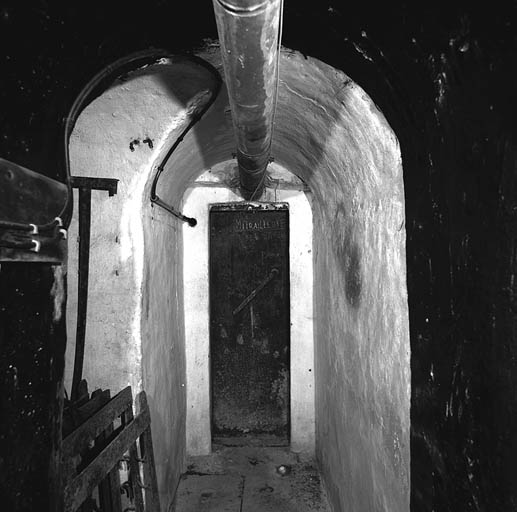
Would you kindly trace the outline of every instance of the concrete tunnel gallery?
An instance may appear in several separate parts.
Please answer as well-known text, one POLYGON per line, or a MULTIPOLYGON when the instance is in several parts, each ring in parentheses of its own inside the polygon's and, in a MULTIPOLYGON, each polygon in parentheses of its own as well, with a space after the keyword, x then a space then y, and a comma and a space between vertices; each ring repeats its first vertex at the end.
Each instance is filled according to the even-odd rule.
MULTIPOLYGON (((223 77, 224 53, 214 46, 184 58, 153 50, 128 56, 110 66, 110 81, 100 73, 89 86, 94 92, 82 106, 69 135, 69 157, 76 208, 69 224, 68 276, 80 275, 83 197, 81 187, 90 180, 117 180, 116 193, 89 190, 90 225, 87 326, 82 376, 92 388, 145 390, 149 405, 160 503, 171 504, 187 458, 211 454, 215 443, 286 447, 292 452, 316 459, 335 511, 356 501, 370 507, 381 498, 402 511, 409 508, 409 341, 405 261, 404 205, 401 156, 396 136, 367 93, 342 71, 288 49, 278 49, 273 76, 277 75, 274 111, 269 106, 269 139, 261 174, 241 177, 241 159, 249 166, 249 151, 246 147, 235 157, 235 110, 239 109, 231 79, 223 77)), ((80 331, 81 288, 76 279, 69 278, 66 304, 68 341, 80 331)), ((64 385, 76 395, 77 350, 73 343, 67 343, 64 385)), ((247 87, 264 87, 252 81, 247 87)))
MULTIPOLYGON (((84 377, 101 388, 120 389, 128 382, 144 388, 149 396, 159 485, 166 500, 179 467, 171 461, 171 452, 180 457, 211 453, 213 439, 235 436, 267 439, 266 444, 289 445, 295 452, 316 453, 342 479, 347 471, 342 458, 357 459, 356 447, 365 453, 383 452, 381 466, 389 465, 398 484, 389 486, 395 502, 408 502, 409 428, 409 348, 404 253, 404 208, 401 159, 395 135, 365 92, 342 73, 320 62, 286 50, 280 56, 281 75, 271 162, 260 202, 243 200, 238 184, 236 161, 232 158, 233 132, 224 82, 219 93, 213 69, 221 69, 220 54, 212 49, 193 60, 162 58, 117 80, 81 112, 69 141, 73 176, 91 175, 93 169, 110 169, 110 176, 119 180, 117 195, 92 195, 91 269, 88 312, 89 352, 85 355, 84 377), (169 204, 179 204, 196 224, 182 223, 148 200, 152 189, 169 204), (202 110, 211 101, 210 107, 162 164, 169 148, 185 129, 185 111, 202 110), (136 128, 145 135, 153 134, 153 146, 127 146, 136 128), (365 439, 360 426, 365 420, 379 434, 365 439), (315 87, 321 92, 317 105, 307 99, 315 87), (291 121, 306 115, 295 134, 291 121), (150 102, 138 102, 144 91, 150 102), (342 451, 338 460, 334 442, 342 451), (178 418, 187 414, 183 426, 178 418)), ((76 283, 70 278, 68 298, 69 337, 75 333, 76 283)), ((72 250, 67 264, 70 276, 77 272, 77 258, 72 250)), ((73 347, 67 347, 67 368, 73 367, 73 347)), ((76 239, 77 218, 71 219, 70 239, 76 239)))
MULTIPOLYGON (((116 396, 130 385, 134 399, 142 389, 147 395, 161 508, 168 509, 192 458, 217 457, 218 437, 238 431, 215 432, 212 423, 210 332, 213 327, 223 350, 256 348, 258 359, 271 357, 277 366, 270 407, 288 427, 264 426, 268 433, 241 432, 240 438, 255 436, 289 446, 262 447, 283 454, 274 464, 293 464, 290 476, 271 481, 289 483, 296 475, 296 457, 311 453, 334 510, 502 511, 516 510, 516 295, 516 76, 517 14, 514 3, 409 2, 404 0, 375 5, 337 0, 284 2, 282 50, 263 77, 278 95, 257 94, 265 115, 275 111, 270 159, 260 143, 251 150, 256 169, 268 164, 262 192, 251 199, 256 184, 243 157, 246 138, 235 138, 232 80, 227 78, 223 50, 212 2, 170 2, 151 0, 133 7, 115 2, 70 4, 37 0, 0 5, 0 389, 0 492, 5 510, 50 509, 62 494, 61 477, 73 475, 59 463, 65 429, 62 388, 71 394, 77 329, 85 335, 83 375, 91 393, 99 387, 116 396), (289 213, 284 267, 264 256, 264 266, 240 292, 216 326, 211 324, 211 208, 235 204, 282 206, 289 213), (90 267, 86 321, 76 326, 78 308, 79 226, 81 196, 91 198, 90 267), (287 362, 279 357, 259 306, 271 292, 289 307, 287 362), (64 210, 63 227, 51 222, 63 209, 68 184, 74 189, 73 209, 64 210), (35 233, 31 224, 47 228, 35 233)), ((242 482, 234 471, 230 478, 237 497, 242 482)), ((242 499, 253 498, 250 477, 242 499)), ((275 47, 276 33, 262 39, 275 47)), ((249 451, 259 447, 224 447, 249 451)))
MULTIPOLYGON (((391 3, 374 10, 363 4, 284 2, 282 46, 258 82, 239 75, 238 41, 219 35, 229 28, 212 7, 149 0, 149 9, 121 10, 112 5, 69 7, 37 1, 39 7, 0 7, 0 32, 7 35, 0 61, 0 335, 2 388, 0 490, 8 509, 58 508, 64 483, 81 470, 65 471, 60 461, 70 418, 62 415, 63 387, 72 398, 85 391, 74 378, 76 339, 85 341, 81 372, 90 392, 109 389, 112 397, 131 387, 135 418, 150 419, 160 510, 168 510, 180 496, 188 512, 184 482, 205 479, 211 489, 222 489, 222 473, 228 473, 228 498, 246 506, 265 496, 304 495, 295 484, 300 461, 310 461, 306 482, 321 482, 331 510, 506 511, 514 509, 515 411, 515 175, 515 8, 503 4, 489 16, 475 6, 391 3), (87 311, 79 276, 85 239, 90 238, 87 311), (232 466, 222 454, 242 454, 243 466, 232 466), (139 416, 139 392, 146 395, 145 416, 139 416), (261 115, 243 115, 242 106, 257 107, 261 115), (89 238, 80 220, 89 209, 89 238), (289 476, 275 472, 283 464, 291 467, 289 476), (63 211, 62 225, 51 220, 63 211)), ((271 32, 261 40, 275 50, 281 34, 271 32)))

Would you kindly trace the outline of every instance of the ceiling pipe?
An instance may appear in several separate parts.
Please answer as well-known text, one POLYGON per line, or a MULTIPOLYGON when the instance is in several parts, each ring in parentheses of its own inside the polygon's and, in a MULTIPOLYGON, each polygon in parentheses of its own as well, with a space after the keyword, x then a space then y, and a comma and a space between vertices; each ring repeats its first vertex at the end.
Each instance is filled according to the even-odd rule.
POLYGON ((281 21, 282 0, 213 0, 214 9, 222 52, 222 58, 236 141, 241 193, 246 200, 260 199, 264 186, 266 169, 270 158, 274 116, 278 81, 279 30, 281 21))

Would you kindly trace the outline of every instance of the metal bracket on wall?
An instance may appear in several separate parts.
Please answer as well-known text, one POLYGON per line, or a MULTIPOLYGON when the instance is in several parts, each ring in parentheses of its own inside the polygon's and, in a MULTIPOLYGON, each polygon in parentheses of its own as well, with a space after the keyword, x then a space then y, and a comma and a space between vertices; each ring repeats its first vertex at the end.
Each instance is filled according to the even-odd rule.
POLYGON ((0 262, 46 263, 60 265, 64 260, 66 253, 66 239, 67 235, 64 216, 66 210, 68 194, 67 185, 23 167, 13 162, 0 158, 0 262))
POLYGON ((86 327, 88 290, 90 239, 91 211, 91 194, 92 190, 108 191, 110 197, 117 193, 118 179, 71 176, 71 187, 79 190, 79 247, 78 270, 78 296, 76 342, 71 395, 72 400, 77 399, 78 389, 82 376, 86 327))

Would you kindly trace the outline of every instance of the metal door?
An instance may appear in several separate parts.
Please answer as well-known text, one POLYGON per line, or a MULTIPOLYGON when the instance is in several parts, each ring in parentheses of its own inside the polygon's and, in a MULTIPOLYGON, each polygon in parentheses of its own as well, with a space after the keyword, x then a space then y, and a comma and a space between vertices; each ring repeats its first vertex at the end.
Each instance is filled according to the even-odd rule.
POLYGON ((212 432, 215 437, 256 436, 272 436, 287 440, 289 431, 289 341, 290 327, 289 310, 288 205, 253 205, 241 203, 212 206, 210 214, 210 337, 212 406, 212 432))

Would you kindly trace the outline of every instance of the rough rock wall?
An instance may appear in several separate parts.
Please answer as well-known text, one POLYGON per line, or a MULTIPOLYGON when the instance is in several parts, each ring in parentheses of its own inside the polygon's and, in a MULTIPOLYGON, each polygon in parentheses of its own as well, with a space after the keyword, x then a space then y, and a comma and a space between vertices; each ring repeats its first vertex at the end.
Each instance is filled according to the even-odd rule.
POLYGON ((65 326, 66 267, 46 264, 2 263, 0 269, 0 346, 3 354, 0 360, 0 387, 2 391, 0 406, 0 490, 3 509, 28 512, 39 509, 56 510, 61 499, 59 490, 60 476, 61 418, 62 411, 65 326))

